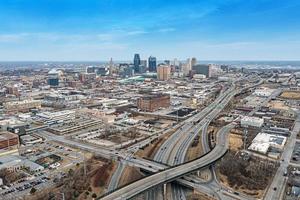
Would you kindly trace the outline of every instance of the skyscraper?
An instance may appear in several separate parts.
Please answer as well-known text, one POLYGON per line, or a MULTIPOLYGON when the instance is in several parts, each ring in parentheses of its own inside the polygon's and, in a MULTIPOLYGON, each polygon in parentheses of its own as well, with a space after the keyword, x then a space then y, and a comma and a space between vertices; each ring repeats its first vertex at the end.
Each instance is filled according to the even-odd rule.
POLYGON ((112 59, 111 57, 109 64, 109 71, 110 75, 112 75, 114 70, 114 64, 112 59))
POLYGON ((191 60, 191 67, 195 66, 197 64, 197 60, 194 56, 191 60))
POLYGON ((157 68, 156 57, 154 57, 150 56, 148 60, 149 73, 150 72, 156 72, 157 68))
POLYGON ((139 65, 141 64, 140 55, 139 54, 135 54, 134 57, 134 69, 136 73, 139 73, 139 65))

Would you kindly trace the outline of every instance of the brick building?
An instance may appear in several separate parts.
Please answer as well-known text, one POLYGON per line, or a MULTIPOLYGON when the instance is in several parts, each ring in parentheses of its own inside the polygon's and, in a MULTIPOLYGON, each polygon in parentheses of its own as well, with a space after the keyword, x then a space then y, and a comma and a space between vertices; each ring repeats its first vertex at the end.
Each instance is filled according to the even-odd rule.
POLYGON ((17 134, 9 133, 11 132, 3 131, 5 132, 0 132, 0 149, 4 149, 9 147, 18 146, 19 144, 19 138, 17 134))
POLYGON ((137 104, 138 108, 142 111, 152 112, 157 110, 160 108, 166 108, 170 106, 170 95, 166 94, 152 94, 150 95, 144 96, 138 99, 137 104))

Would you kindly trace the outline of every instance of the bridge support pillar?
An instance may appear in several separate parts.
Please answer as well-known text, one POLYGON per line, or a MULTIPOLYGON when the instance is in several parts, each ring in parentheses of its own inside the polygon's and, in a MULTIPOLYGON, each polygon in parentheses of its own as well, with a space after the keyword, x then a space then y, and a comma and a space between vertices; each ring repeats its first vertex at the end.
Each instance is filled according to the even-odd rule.
POLYGON ((163 199, 166 200, 167 200, 167 185, 165 182, 163 185, 163 199))

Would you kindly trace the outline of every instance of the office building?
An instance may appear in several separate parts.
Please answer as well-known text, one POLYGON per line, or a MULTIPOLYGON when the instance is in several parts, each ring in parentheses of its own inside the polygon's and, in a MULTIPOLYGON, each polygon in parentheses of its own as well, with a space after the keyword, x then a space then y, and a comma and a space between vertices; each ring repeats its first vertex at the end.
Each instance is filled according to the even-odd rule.
POLYGON ((114 65, 113 60, 111 57, 109 64, 109 73, 111 76, 114 72, 114 65))
POLYGON ((195 66, 197 63, 197 59, 193 57, 191 60, 191 67, 195 66))
POLYGON ((104 76, 110 75, 109 74, 109 68, 104 66, 100 67, 97 69, 97 75, 104 76))
POLYGON ((150 56, 148 60, 149 73, 150 72, 156 72, 157 70, 157 64, 156 57, 154 57, 150 56))
POLYGON ((55 87, 59 86, 59 80, 62 73, 60 70, 53 69, 49 71, 48 74, 48 83, 51 87, 55 87))
POLYGON ((129 66, 124 67, 122 76, 125 77, 132 77, 134 74, 134 66, 133 65, 129 65, 129 66))
POLYGON ((161 65, 157 67, 157 76, 158 80, 163 80, 161 81, 169 80, 170 78, 171 70, 170 66, 166 65, 161 65))
POLYGON ((135 54, 134 57, 134 65, 135 73, 139 73, 139 67, 141 63, 140 56, 139 54, 135 54))
POLYGON ((143 111, 152 112, 160 109, 161 108, 168 108, 170 105, 170 95, 168 94, 151 94, 142 97, 138 99, 137 103, 137 107, 141 110, 143 111))
POLYGON ((198 64, 200 65, 196 65, 192 66, 192 70, 196 73, 194 74, 202 74, 204 75, 208 78, 210 78, 212 74, 212 67, 209 63, 208 65, 206 64, 198 64))

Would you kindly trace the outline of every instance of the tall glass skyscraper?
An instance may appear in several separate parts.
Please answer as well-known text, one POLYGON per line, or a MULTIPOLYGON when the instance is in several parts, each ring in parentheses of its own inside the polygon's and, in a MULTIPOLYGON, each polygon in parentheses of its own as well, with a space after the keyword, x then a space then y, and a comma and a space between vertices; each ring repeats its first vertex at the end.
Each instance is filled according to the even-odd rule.
POLYGON ((137 73, 139 73, 139 65, 141 64, 140 55, 139 54, 135 54, 134 57, 134 71, 137 73))
POLYGON ((154 57, 150 56, 148 60, 149 72, 156 72, 157 70, 157 68, 156 57, 154 57))

